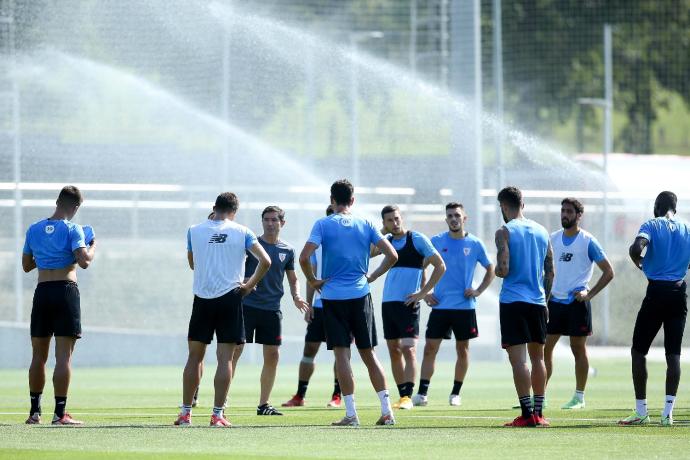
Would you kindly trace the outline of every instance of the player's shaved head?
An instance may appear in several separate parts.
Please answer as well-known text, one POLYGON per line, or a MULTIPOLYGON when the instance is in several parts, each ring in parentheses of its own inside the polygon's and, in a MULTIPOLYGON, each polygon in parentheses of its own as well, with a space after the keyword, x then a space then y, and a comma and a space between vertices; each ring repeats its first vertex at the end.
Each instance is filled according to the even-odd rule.
POLYGON ((676 213, 677 202, 677 198, 676 194, 670 191, 662 191, 657 197, 655 201, 654 210, 655 217, 665 216, 669 211, 676 213))

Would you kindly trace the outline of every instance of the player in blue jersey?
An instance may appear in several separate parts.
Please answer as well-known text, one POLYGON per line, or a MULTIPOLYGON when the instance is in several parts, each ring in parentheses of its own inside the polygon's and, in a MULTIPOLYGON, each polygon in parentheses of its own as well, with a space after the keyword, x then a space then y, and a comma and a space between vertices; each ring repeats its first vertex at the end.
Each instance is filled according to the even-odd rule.
MULTIPOLYGON (((315 368, 314 360, 322 342, 326 342, 326 332, 323 315, 323 307, 320 294, 307 283, 307 301, 312 308, 305 315, 305 320, 308 324, 305 337, 303 355, 299 365, 297 392, 286 402, 281 405, 284 407, 296 407, 305 405, 305 397, 310 380, 315 368)), ((331 398, 326 407, 340 407, 342 399, 340 386, 337 379, 334 366, 334 386, 331 398)), ((317 278, 321 278, 322 259, 320 247, 311 256, 312 269, 317 278)), ((326 217, 334 213, 333 208, 329 205, 326 210, 326 217)))
MULTIPOLYGON (((416 375, 416 348, 419 331, 419 323, 420 301, 433 289, 445 271, 445 266, 441 257, 426 236, 418 232, 406 230, 399 208, 395 205, 387 205, 381 211, 384 231, 398 254, 398 261, 387 273, 383 291, 382 314, 384 333, 390 356, 393 375, 398 388, 400 399, 393 407, 403 409, 413 409, 412 397, 416 375), (429 264, 433 266, 433 271, 427 282, 423 269, 429 264)), ((372 248, 372 256, 380 254, 378 248, 372 248)))
POLYGON ((501 190, 497 196, 505 225, 498 229, 495 236, 497 255, 496 275, 504 279, 499 297, 500 305, 500 322, 502 346, 507 351, 513 372, 513 377, 522 413, 506 426, 515 427, 538 426, 548 426, 548 422, 543 416, 543 404, 546 386, 546 370, 544 360, 544 348, 548 315, 547 302, 550 295, 554 276, 553 252, 547 231, 539 224, 524 217, 522 193, 518 188, 510 186, 501 190), (531 373, 527 363, 528 355, 531 363, 531 373), (534 404, 530 396, 531 389, 534 393, 534 404))
POLYGON ((449 397, 449 405, 454 406, 461 406, 460 391, 468 369, 469 361, 469 340, 478 337, 478 330, 475 310, 476 300, 488 287, 494 278, 494 267, 488 258, 486 248, 480 239, 465 230, 467 215, 462 204, 450 201, 445 208, 448 231, 432 237, 431 242, 440 255, 446 267, 445 272, 433 291, 425 296, 425 301, 432 309, 428 320, 425 338, 425 345, 418 392, 413 399, 413 404, 424 406, 428 403, 428 390, 435 368, 435 359, 443 339, 450 339, 454 335, 457 358, 455 368, 453 385, 449 397), (476 288, 472 287, 476 265, 481 264, 486 271, 481 282, 476 288))
MULTIPOLYGON (((260 380, 260 397, 256 415, 283 415, 268 402, 274 384, 279 358, 279 348, 282 342, 282 313, 279 306, 284 293, 283 280, 287 277, 292 299, 296 308, 305 313, 309 313, 309 304, 300 296, 298 279, 295 270, 295 252, 291 245, 280 239, 280 232, 285 223, 285 213, 279 206, 267 206, 262 213, 263 234, 259 236, 258 241, 271 258, 271 267, 266 275, 258 284, 255 290, 243 299, 243 310, 246 340, 250 343, 256 342, 263 345, 263 365, 260 380)), ((248 253, 245 269, 245 277, 252 276, 257 266, 257 259, 248 253)), ((233 361, 234 370, 244 347, 241 344, 235 351, 233 361)))
POLYGON ((41 398, 46 378, 45 366, 50 349, 51 338, 55 335, 55 354, 56 362, 53 375, 55 407, 52 425, 80 425, 84 422, 73 419, 65 410, 71 375, 71 360, 76 340, 81 337, 81 323, 80 296, 77 284, 77 266, 87 269, 95 256, 96 244, 95 238, 87 245, 82 227, 69 221, 74 217, 83 201, 81 191, 76 186, 65 186, 60 192, 56 202, 56 207, 51 217, 32 224, 27 231, 22 257, 22 266, 26 273, 38 268, 38 283, 34 294, 30 327, 32 350, 32 359, 29 371, 29 382, 31 406, 27 424, 39 424, 41 414, 41 398))
POLYGON ((647 370, 646 365, 646 357, 652 342, 663 325, 664 331, 664 345, 667 363, 665 404, 661 417, 661 426, 671 426, 673 422, 672 413, 681 373, 680 360, 681 348, 687 313, 687 302, 685 277, 690 263, 690 225, 676 216, 677 196, 668 190, 657 195, 654 206, 654 218, 649 220, 642 225, 634 242, 630 248, 629 254, 635 266, 641 269, 648 281, 647 290, 637 317, 634 329, 631 352, 632 358, 632 372, 636 403, 636 408, 632 415, 619 421, 620 425, 640 425, 650 423, 646 399, 647 370), (641 256, 646 247, 646 255, 641 256))
POLYGON ((191 426, 192 401, 200 382, 206 348, 216 334, 217 344, 216 354, 218 363, 214 381, 215 390, 213 411, 210 422, 212 427, 231 427, 230 422, 225 418, 224 407, 233 373, 232 361, 236 346, 245 343, 245 335, 242 306, 242 298, 252 292, 271 266, 271 260, 250 229, 233 222, 240 203, 236 195, 227 191, 217 197, 212 218, 191 227, 187 233, 187 256, 189 267, 195 272, 193 285, 194 299, 188 332, 188 346, 189 352, 183 375, 183 399, 180 413, 174 424, 178 426, 191 426), (245 260, 247 249, 258 261, 258 267, 247 281, 244 276, 245 260))
POLYGON ((350 348, 353 338, 361 357, 368 370, 369 376, 381 403, 381 416, 375 424, 380 425, 393 425, 395 421, 391 408, 384 371, 373 349, 378 345, 369 285, 381 276, 397 262, 397 252, 370 221, 352 214, 351 209, 354 202, 354 188, 348 180, 338 180, 331 187, 331 203, 336 211, 333 215, 319 219, 314 225, 309 238, 300 255, 300 265, 310 285, 316 290, 321 292, 326 328, 327 345, 334 350, 338 380, 341 386, 346 409, 345 418, 333 424, 339 426, 358 426, 359 422, 354 401, 354 383, 350 361, 350 348), (375 271, 368 275, 370 247, 373 243, 385 256, 384 260, 375 271), (310 257, 320 246, 322 250, 323 266, 321 280, 314 277, 310 257))
POLYGON ((545 349, 545 363, 547 371, 547 383, 553 373, 553 349, 562 335, 569 336, 570 346, 575 362, 576 389, 572 398, 560 408, 565 409, 585 409, 584 395, 589 369, 586 340, 592 333, 591 299, 604 289, 614 277, 613 268, 597 239, 579 226, 585 208, 580 201, 574 198, 564 198, 561 204, 561 219, 562 229, 552 234, 550 238, 554 254, 555 276, 548 308, 549 313, 545 349), (592 277, 594 263, 598 266, 602 273, 595 285, 590 290, 589 283, 592 277))

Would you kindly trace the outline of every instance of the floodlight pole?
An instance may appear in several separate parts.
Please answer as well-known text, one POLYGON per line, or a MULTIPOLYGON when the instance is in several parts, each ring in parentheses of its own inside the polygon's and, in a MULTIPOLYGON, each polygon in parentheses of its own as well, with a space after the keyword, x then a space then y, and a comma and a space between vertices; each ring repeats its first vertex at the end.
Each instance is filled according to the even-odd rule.
MULTIPOLYGON (((493 6, 492 10, 493 20, 493 38, 494 84, 496 95, 496 104, 497 130, 495 138, 497 181, 497 191, 505 186, 504 147, 504 104, 503 61, 502 38, 502 0, 493 0, 493 6)), ((498 217, 498 213, 493 213, 494 218, 498 217)))
MULTIPOLYGON (((612 126, 613 106, 613 80, 612 57, 612 26, 609 24, 604 24, 604 78, 605 82, 604 95, 604 99, 596 98, 582 98, 578 99, 578 103, 582 105, 590 105, 604 108, 603 151, 603 172, 604 176, 603 197, 603 247, 608 250, 610 228, 609 217, 608 188, 608 157, 613 149, 613 130, 612 126)), ((603 306, 602 310, 603 316, 602 340, 603 344, 607 344, 610 332, 610 296, 608 288, 603 290, 603 306)))
MULTIPOLYGON (((230 34, 227 28, 224 27, 222 37, 222 65, 221 108, 221 118, 226 124, 229 123, 230 83, 230 34)), ((221 188, 224 192, 229 184, 229 165, 230 147, 228 137, 223 141, 221 163, 222 167, 221 172, 221 188)))
POLYGON ((357 104, 359 91, 358 74, 357 68, 359 59, 359 53, 358 44, 369 39, 383 38, 384 34, 380 31, 365 31, 363 32, 350 32, 349 38, 351 53, 350 80, 350 149, 352 168, 352 182, 355 187, 361 186, 360 181, 360 162, 359 139, 359 117, 357 104))
POLYGON ((14 7, 14 1, 11 0, 5 3, 5 8, 0 8, 0 24, 7 32, 7 50, 9 65, 9 73, 11 81, 10 91, 6 94, 11 100, 11 122, 10 135, 12 139, 14 195, 14 243, 15 247, 14 276, 15 318, 16 322, 23 322, 23 270, 21 261, 22 257, 22 193, 20 185, 21 181, 21 142, 20 135, 21 131, 20 118, 20 95, 16 72, 16 45, 14 7))

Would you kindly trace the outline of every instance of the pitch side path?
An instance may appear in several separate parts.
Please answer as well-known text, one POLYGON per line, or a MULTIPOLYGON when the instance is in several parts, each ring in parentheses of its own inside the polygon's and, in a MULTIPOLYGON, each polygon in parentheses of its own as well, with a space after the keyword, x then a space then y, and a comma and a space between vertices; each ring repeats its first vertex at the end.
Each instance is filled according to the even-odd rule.
MULTIPOLYGON (((213 366, 208 366, 202 383, 200 406, 193 411, 193 428, 172 427, 180 403, 182 368, 158 367, 93 369, 76 367, 70 392, 69 411, 87 424, 81 427, 24 426, 28 411, 28 392, 25 370, 0 370, 0 458, 72 459, 93 458, 192 458, 271 458, 551 458, 675 458, 687 456, 690 443, 690 393, 682 380, 675 412, 676 425, 665 429, 657 425, 663 401, 664 364, 650 363, 648 397, 654 424, 646 427, 617 427, 616 420, 628 415, 634 403, 628 359, 591 360, 598 373, 590 379, 586 396, 587 410, 569 412, 558 409, 572 395, 574 380, 571 360, 562 359, 557 365, 547 394, 548 406, 545 413, 552 423, 552 428, 502 428, 502 424, 517 415, 509 363, 472 363, 463 391, 463 406, 453 409, 446 404, 452 384, 452 363, 439 363, 429 391, 430 406, 396 413, 396 427, 374 427, 380 405, 370 385, 360 385, 356 391, 361 428, 334 428, 327 425, 343 416, 343 409, 325 409, 330 395, 332 372, 327 364, 318 366, 308 390, 306 407, 286 410, 285 417, 255 416, 260 366, 241 365, 231 389, 228 417, 235 426, 230 429, 209 428, 213 366)), ((295 392, 297 371, 295 366, 280 366, 272 403, 279 405, 295 392)), ((49 420, 53 409, 52 390, 43 395, 44 420, 49 420)), ((368 382, 362 364, 355 366, 357 382, 368 382)), ((684 376, 690 375, 690 364, 683 363, 684 376)))

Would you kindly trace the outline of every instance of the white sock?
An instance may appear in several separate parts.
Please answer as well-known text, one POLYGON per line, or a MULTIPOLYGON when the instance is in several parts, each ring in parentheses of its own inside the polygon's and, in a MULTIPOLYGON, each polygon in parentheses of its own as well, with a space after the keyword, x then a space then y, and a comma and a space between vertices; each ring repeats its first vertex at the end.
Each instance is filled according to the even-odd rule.
POLYGON ((584 391, 576 390, 574 395, 575 399, 576 397, 580 403, 583 403, 584 401, 584 391))
POLYGON ((636 410, 637 414, 643 417, 648 415, 647 407, 647 403, 646 399, 636 399, 636 410))
POLYGON ((381 412, 383 416, 391 414, 391 408, 389 394, 388 390, 386 389, 377 392, 381 405, 381 412))
POLYGON ((221 417, 223 414, 223 408, 214 406, 213 409, 213 415, 215 415, 217 417, 221 417))
POLYGON ((676 397, 671 395, 666 395, 665 398, 665 405, 662 413, 662 417, 667 417, 671 415, 676 397))
POLYGON ((192 410, 192 406, 190 405, 184 405, 183 403, 181 410, 181 415, 186 415, 191 414, 192 410))
POLYGON ((347 417, 351 417, 356 416, 356 408, 354 398, 354 394, 349 394, 351 395, 344 395, 343 398, 346 408, 346 415, 347 417))

